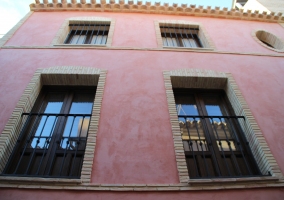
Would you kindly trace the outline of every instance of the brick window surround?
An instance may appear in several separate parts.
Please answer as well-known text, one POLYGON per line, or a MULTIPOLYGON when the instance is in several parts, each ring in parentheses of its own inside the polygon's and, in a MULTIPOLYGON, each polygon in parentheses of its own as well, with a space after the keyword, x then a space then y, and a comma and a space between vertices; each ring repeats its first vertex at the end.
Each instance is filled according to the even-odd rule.
POLYGON ((52 46, 73 46, 71 47, 78 46, 93 46, 110 47, 112 43, 113 34, 114 32, 115 20, 111 19, 112 18, 96 17, 73 17, 75 18, 70 18, 65 20, 58 31, 55 37, 51 43, 52 46), (108 33, 107 41, 105 45, 87 44, 64 44, 64 42, 70 31, 70 24, 110 24, 109 30, 108 33))
MULTIPOLYGON (((268 170, 274 177, 283 177, 279 167, 269 148, 261 131, 237 85, 231 73, 218 72, 210 70, 192 69, 180 69, 182 70, 164 71, 164 79, 165 85, 171 124, 174 141, 174 145, 179 176, 180 181, 181 183, 192 182, 196 182, 196 180, 190 180, 189 177, 182 143, 181 132, 179 125, 173 90, 172 88, 188 88, 211 89, 223 89, 225 92, 236 114, 243 116, 246 118, 245 122, 240 121, 242 128, 249 143, 256 161, 262 174, 267 174, 268 170)), ((198 181, 202 182, 202 179, 198 181)))
POLYGON ((266 30, 254 30, 252 33, 252 37, 261 45, 273 51, 280 52, 278 53, 283 53, 284 51, 284 41, 280 38, 278 37, 266 30))
POLYGON ((216 49, 214 44, 212 40, 210 38, 204 27, 199 23, 189 21, 177 20, 157 20, 155 21, 154 22, 155 28, 158 47, 158 48, 162 48, 187 49, 209 50, 213 50, 212 51, 216 49), (160 26, 164 26, 164 25, 172 27, 191 28, 198 29, 198 34, 197 34, 203 46, 202 48, 195 48, 181 47, 177 47, 163 46, 163 41, 162 39, 160 26))
MULTIPOLYGON (((60 66, 56 67, 42 69, 38 69, 34 74, 21 97, 6 125, 0 137, 0 172, 1 174, 10 156, 18 138, 22 127, 26 118, 20 115, 25 112, 30 112, 40 92, 43 85, 79 86, 97 86, 95 98, 93 104, 91 121, 90 121, 87 141, 80 179, 50 178, 46 180, 57 180, 57 182, 70 182, 89 183, 91 180, 91 174, 94 156, 94 152, 96 144, 96 137, 98 129, 99 118, 106 76, 107 71, 99 69, 79 66, 60 66)), ((39 180, 44 181, 44 178, 37 178, 19 177, 19 180, 39 180)))

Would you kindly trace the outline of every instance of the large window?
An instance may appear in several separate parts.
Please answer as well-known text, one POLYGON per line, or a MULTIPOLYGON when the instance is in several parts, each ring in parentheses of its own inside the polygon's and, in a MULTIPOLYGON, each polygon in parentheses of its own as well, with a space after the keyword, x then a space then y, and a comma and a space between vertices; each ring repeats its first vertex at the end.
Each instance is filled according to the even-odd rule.
POLYGON ((174 89, 174 93, 178 117, 182 135, 182 140, 184 148, 186 160, 190 178, 203 178, 226 177, 248 177, 261 175, 250 149, 249 144, 244 135, 239 122, 246 119, 242 116, 236 116, 233 111, 227 98, 224 92, 220 90, 205 90, 183 89, 174 89))
POLYGON ((96 87, 74 87, 44 86, 41 91, 31 112, 21 114, 26 121, 23 126, 19 137, 8 162, 2 174, 12 176, 55 177, 78 178, 80 177, 88 133, 88 129, 92 111, 93 104, 95 96, 96 87))

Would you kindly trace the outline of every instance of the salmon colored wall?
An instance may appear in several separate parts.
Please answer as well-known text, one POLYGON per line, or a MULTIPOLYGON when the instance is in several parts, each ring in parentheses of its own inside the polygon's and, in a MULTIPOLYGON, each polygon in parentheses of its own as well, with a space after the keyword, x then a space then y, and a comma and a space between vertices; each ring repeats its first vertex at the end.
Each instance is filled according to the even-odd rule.
POLYGON ((202 199, 211 200, 244 200, 283 200, 284 194, 284 189, 274 188, 276 189, 264 189, 246 190, 244 189, 240 190, 206 191, 175 192, 103 192, 81 191, 60 191, 38 190, 20 190, 14 189, 0 190, 1 200, 10 200, 14 199, 27 200, 36 200, 40 199, 43 200, 50 199, 51 196, 53 200, 63 200, 61 199, 76 200, 78 199, 83 200, 88 200, 92 199, 101 200, 162 200, 173 200, 177 199, 186 200, 191 199, 198 200, 202 199))
MULTIPOLYGON (((25 88, 29 82, 36 69, 57 66, 83 66, 99 68, 108 70, 102 105, 92 177, 92 183, 126 184, 131 183, 163 184, 179 182, 177 172, 163 76, 163 70, 190 68, 210 69, 222 72, 228 72, 232 73, 263 133, 283 173, 284 173, 284 121, 284 89, 283 85, 284 63, 283 57, 277 57, 208 53, 160 51, 73 49, 0 49, 0 131, 1 133, 25 88)), ((267 29, 279 36, 284 34, 284 29, 277 24, 242 21, 174 16, 133 14, 78 12, 48 13, 34 13, 6 45, 24 45, 28 46, 39 45, 49 45, 61 25, 66 18, 78 16, 101 16, 114 18, 116 23, 113 41, 113 46, 122 47, 157 48, 153 20, 179 19, 202 23, 219 51, 228 51, 264 53, 274 53, 255 42, 251 36, 251 30, 258 28, 267 29)), ((132 193, 76 192, 83 199, 91 198, 106 199, 176 199, 200 198, 200 192, 168 193, 132 193)), ((248 199, 280 199, 283 194, 283 189, 261 189, 257 190, 216 191, 202 192, 202 199, 240 199, 244 196, 248 199)), ((69 199, 76 198, 75 192, 70 191, 12 190, 0 190, 0 199, 16 198, 27 199, 43 199, 52 194, 55 200, 63 197, 69 199)))
POLYGON ((65 19, 72 17, 87 16, 108 17, 116 20, 115 30, 113 38, 113 42, 112 46, 117 47, 128 47, 151 48, 156 48, 157 44, 154 27, 154 20, 183 20, 201 23, 204 27, 213 41, 218 51, 266 53, 274 53, 274 51, 267 49, 259 44, 252 38, 251 34, 253 30, 264 29, 276 35, 284 40, 284 30, 278 23, 268 23, 252 21, 209 18, 182 16, 158 15, 154 14, 144 15, 146 14, 124 13, 111 13, 89 12, 35 12, 6 44, 6 46, 49 46, 65 19))
POLYGON ((208 53, 176 52, 143 51, 123 50, 61 50, 4 50, 0 50, 1 72, 0 78, 1 82, 0 93, 3 94, 0 99, 0 105, 4 109, 0 109, 0 131, 2 130, 22 93, 37 68, 42 68, 65 65, 96 67, 108 70, 102 106, 92 178, 92 182, 97 183, 178 183, 178 178, 168 111, 162 70, 190 68, 210 69, 223 72, 231 72, 236 80, 272 151, 283 173, 284 171, 284 146, 283 99, 284 90, 282 82, 284 71, 284 59, 274 57, 242 56, 208 53))

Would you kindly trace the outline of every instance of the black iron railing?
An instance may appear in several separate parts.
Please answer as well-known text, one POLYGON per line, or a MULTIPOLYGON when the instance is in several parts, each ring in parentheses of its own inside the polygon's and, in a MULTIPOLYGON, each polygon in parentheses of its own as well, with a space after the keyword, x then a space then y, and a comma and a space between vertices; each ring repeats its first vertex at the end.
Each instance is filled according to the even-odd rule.
POLYGON ((173 27, 169 25, 162 25, 164 26, 160 26, 161 34, 161 35, 163 39, 163 45, 166 46, 186 47, 193 48, 203 47, 202 43, 198 35, 199 35, 199 29, 197 28, 188 28, 177 26, 178 27, 173 27))
POLYGON ((70 26, 70 30, 64 42, 64 44, 88 44, 105 45, 107 40, 108 33, 110 26, 110 24, 72 24, 68 26, 70 26))
POLYGON ((87 139, 90 118, 91 114, 64 114, 42 113, 23 113, 22 116, 25 122, 21 131, 18 139, 11 155, 2 175, 17 176, 59 177, 78 178, 80 177, 81 170, 87 139))
POLYGON ((178 115, 182 135, 182 139, 184 146, 186 159, 189 172, 190 178, 203 178, 226 177, 233 177, 260 176, 261 174, 253 156, 248 142, 245 136, 239 120, 245 121, 244 116, 207 116, 185 115, 178 115))

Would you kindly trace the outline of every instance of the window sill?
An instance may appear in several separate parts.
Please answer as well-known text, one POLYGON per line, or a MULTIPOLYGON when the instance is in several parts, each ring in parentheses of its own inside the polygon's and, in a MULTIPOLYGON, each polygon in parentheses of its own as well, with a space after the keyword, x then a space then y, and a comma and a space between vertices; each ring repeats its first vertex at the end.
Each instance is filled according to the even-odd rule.
POLYGON ((235 184, 247 182, 276 182, 280 180, 280 178, 278 177, 268 176, 270 177, 253 177, 235 178, 221 178, 203 179, 189 179, 188 183, 189 185, 202 184, 208 184, 225 183, 235 183, 235 184))
POLYGON ((27 183, 59 183, 78 184, 82 183, 82 180, 80 179, 76 179, 58 178, 48 178, 30 177, 19 177, 4 176, 0 177, 0 182, 14 183, 16 182, 27 183))
POLYGON ((107 45, 101 45, 87 44, 57 44, 53 45, 53 46, 57 47, 55 46, 62 47, 73 47, 71 48, 78 47, 107 47, 107 45))
POLYGON ((206 51, 214 51, 214 49, 212 48, 200 48, 196 47, 198 48, 183 47, 177 47, 163 46, 164 49, 168 49, 181 50, 192 50, 197 51, 195 50, 206 51))

